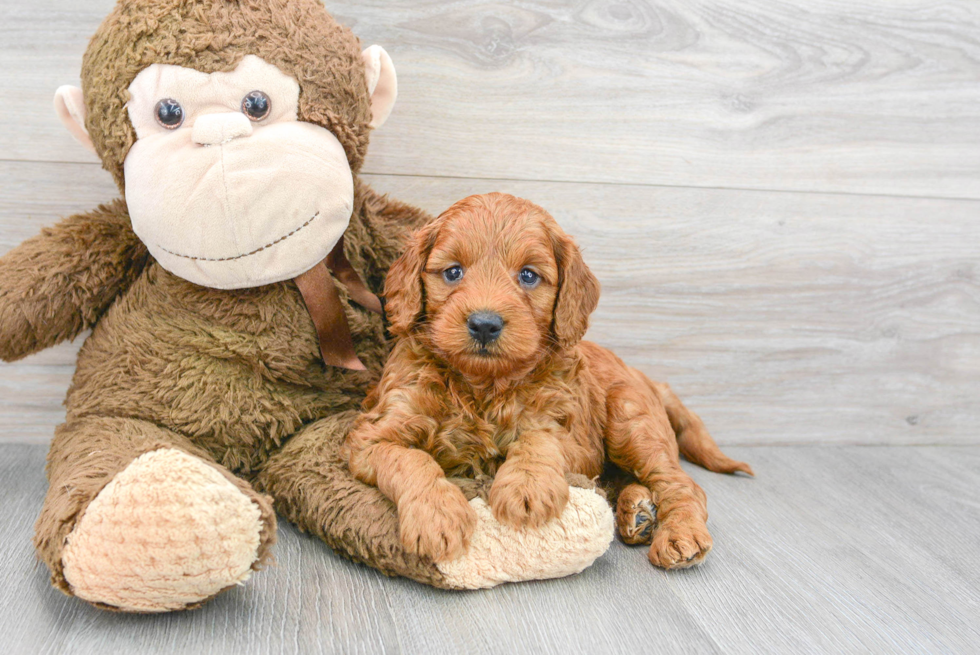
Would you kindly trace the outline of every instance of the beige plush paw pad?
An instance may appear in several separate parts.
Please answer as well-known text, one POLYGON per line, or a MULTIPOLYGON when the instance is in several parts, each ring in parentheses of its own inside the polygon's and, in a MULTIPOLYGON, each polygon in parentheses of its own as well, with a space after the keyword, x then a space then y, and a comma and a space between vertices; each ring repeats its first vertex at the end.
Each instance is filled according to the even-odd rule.
POLYGON ((144 454, 115 476, 91 503, 67 539, 63 555, 64 575, 76 595, 88 601, 102 603, 130 611, 151 612, 175 610, 208 598, 248 578, 259 547, 261 524, 259 507, 213 467, 177 449, 161 449, 144 454))
POLYGON ((448 585, 460 589, 488 588, 504 582, 563 577, 581 572, 607 551, 614 535, 614 522, 612 510, 606 500, 594 491, 572 486, 567 505, 560 516, 539 527, 524 529, 515 529, 497 521, 487 503, 478 497, 469 502, 479 516, 477 526, 472 536, 470 547, 464 555, 454 560, 436 564, 448 585))

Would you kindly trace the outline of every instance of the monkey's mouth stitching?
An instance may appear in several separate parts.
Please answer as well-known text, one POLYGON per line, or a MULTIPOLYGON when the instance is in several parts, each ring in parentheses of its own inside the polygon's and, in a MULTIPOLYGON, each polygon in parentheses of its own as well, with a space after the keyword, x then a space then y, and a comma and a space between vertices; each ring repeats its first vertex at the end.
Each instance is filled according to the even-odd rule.
POLYGON ((250 252, 234 256, 221 258, 209 258, 186 255, 174 252, 167 249, 162 246, 158 246, 164 251, 175 256, 192 260, 214 262, 221 262, 237 260, 256 254, 273 246, 285 240, 294 235, 309 225, 321 215, 318 211, 314 216, 304 223, 290 232, 269 243, 250 252))

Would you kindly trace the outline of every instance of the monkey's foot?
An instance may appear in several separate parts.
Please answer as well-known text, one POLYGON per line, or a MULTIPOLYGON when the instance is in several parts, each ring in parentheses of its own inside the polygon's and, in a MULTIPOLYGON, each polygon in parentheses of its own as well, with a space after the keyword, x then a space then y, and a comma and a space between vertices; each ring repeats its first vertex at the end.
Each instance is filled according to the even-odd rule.
POLYGON ((259 507, 212 466, 177 449, 162 449, 143 454, 112 479, 92 501, 68 537, 63 554, 64 575, 76 595, 88 601, 134 612, 158 612, 182 609, 201 602, 234 585, 246 581, 257 558, 262 526, 259 507))
POLYGON ((488 588, 504 582, 556 578, 579 573, 590 565, 607 550, 614 536, 613 514, 604 497, 588 489, 572 487, 567 505, 560 516, 539 527, 516 529, 498 522, 487 502, 478 497, 471 500, 470 504, 479 516, 468 550, 460 558, 436 564, 449 586, 460 589, 488 588))

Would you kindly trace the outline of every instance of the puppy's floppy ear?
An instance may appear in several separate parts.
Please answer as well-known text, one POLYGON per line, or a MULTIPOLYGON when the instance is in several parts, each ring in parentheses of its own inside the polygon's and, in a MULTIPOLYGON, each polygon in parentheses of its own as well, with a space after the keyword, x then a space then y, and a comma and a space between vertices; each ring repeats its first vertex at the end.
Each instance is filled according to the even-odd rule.
POLYGON ((386 277, 384 294, 385 298, 385 313, 390 322, 390 333, 400 336, 406 336, 421 317, 424 307, 422 276, 428 257, 435 243, 438 232, 437 220, 423 227, 412 237, 406 250, 392 265, 386 277))
POLYGON ((558 290, 553 317, 552 330, 556 341, 561 348, 571 348, 583 338, 588 327, 588 318, 597 306, 600 294, 600 284, 583 260, 580 250, 572 239, 555 226, 551 230, 551 238, 559 272, 558 290))

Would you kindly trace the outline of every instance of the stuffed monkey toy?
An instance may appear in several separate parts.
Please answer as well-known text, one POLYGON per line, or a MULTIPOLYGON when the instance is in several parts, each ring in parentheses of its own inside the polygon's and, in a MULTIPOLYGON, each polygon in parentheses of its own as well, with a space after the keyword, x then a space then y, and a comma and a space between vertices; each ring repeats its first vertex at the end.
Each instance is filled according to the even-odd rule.
POLYGON ((358 179, 371 130, 385 122, 396 96, 396 77, 390 57, 377 45, 362 51, 358 39, 331 18, 318 0, 121 0, 94 36, 83 58, 82 89, 63 87, 56 93, 55 109, 75 138, 98 154, 123 197, 47 228, 0 259, 0 357, 11 362, 92 329, 78 355, 77 368, 66 400, 67 420, 56 429, 47 460, 48 492, 36 525, 35 545, 57 588, 104 608, 150 612, 190 608, 243 581, 272 555, 277 511, 343 554, 385 572, 448 588, 484 587, 504 581, 561 576, 582 570, 605 550, 613 534, 610 508, 597 493, 581 487, 556 524, 520 535, 495 522, 474 482, 467 487, 482 520, 466 557, 436 566, 400 543, 395 507, 375 489, 353 479, 339 455, 339 447, 387 353, 381 305, 376 295, 408 232, 430 218, 421 211, 378 194, 358 179))

